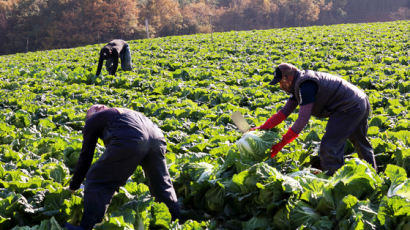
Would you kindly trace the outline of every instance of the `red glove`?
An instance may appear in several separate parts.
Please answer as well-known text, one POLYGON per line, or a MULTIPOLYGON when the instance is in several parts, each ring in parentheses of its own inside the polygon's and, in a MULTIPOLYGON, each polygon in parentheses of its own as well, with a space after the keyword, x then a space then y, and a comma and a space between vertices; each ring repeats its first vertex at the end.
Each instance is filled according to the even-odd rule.
POLYGON ((275 114, 266 121, 263 125, 249 129, 252 131, 253 130, 259 129, 264 130, 271 129, 275 127, 279 124, 284 120, 285 120, 286 116, 280 111, 279 112, 275 114))
POLYGON ((286 134, 282 136, 282 141, 272 146, 271 151, 271 158, 272 158, 287 144, 291 142, 298 137, 298 134, 294 132, 291 128, 289 128, 286 134))

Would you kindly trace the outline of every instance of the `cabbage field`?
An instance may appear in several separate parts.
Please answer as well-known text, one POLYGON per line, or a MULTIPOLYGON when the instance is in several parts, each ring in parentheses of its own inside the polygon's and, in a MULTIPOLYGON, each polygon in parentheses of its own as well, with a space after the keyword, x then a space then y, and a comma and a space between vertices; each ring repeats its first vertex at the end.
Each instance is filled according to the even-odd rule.
MULTIPOLYGON (((105 44, 98 44, 81 47, 0 56, 0 229, 31 230, 62 229, 65 222, 78 224, 82 213, 82 188, 73 194, 66 190, 81 148, 85 111, 93 104, 98 103, 116 107, 127 107, 141 112, 149 117, 163 130, 167 140, 169 170, 182 207, 184 220, 171 221, 170 213, 164 204, 156 202, 149 192, 143 172, 139 166, 127 184, 115 194, 103 222, 94 229, 244 229, 249 230, 286 229, 410 229, 410 198, 409 63, 409 20, 382 23, 352 24, 189 35, 129 41, 134 67, 130 72, 118 71, 116 76, 109 76, 104 68, 100 77, 95 77, 99 50, 105 44), (276 86, 269 86, 275 66, 282 62, 292 63, 301 69, 309 69, 337 74, 364 90, 369 96, 372 109, 368 134, 375 152, 378 172, 359 159, 351 144, 346 144, 346 164, 330 177, 322 173, 316 174, 314 167, 318 161, 318 148, 327 120, 312 118, 296 140, 289 144, 274 158, 247 155, 240 152, 236 142, 243 136, 230 119, 231 112, 240 111, 251 125, 259 125, 284 105, 288 96, 276 86)), ((296 112, 272 131, 278 141, 297 118, 296 112)), ((101 140, 96 149, 95 161, 104 150, 101 140)))

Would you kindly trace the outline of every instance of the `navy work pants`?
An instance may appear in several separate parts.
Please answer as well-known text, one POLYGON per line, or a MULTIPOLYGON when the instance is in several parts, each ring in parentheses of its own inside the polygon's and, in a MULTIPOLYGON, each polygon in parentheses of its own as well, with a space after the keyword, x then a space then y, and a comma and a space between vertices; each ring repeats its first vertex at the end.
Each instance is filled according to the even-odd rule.
POLYGON ((148 179, 151 194, 155 197, 157 202, 164 202, 168 207, 174 219, 179 216, 179 208, 175 191, 172 184, 166 164, 165 154, 166 152, 166 145, 165 140, 155 140, 146 140, 120 141, 113 141, 107 146, 105 151, 98 161, 93 164, 88 172, 84 192, 84 211, 80 227, 87 229, 92 229, 94 225, 101 222, 114 194, 127 180, 133 173, 139 164, 143 167, 144 172, 148 179))
POLYGON ((368 124, 367 121, 370 110, 370 106, 367 96, 362 102, 351 108, 345 111, 340 111, 336 112, 330 116, 327 124, 326 131, 322 139, 319 152, 322 170, 327 171, 328 175, 331 175, 344 164, 344 148, 347 140, 351 141, 357 151, 360 158, 365 160, 377 170, 373 149, 367 137, 368 124))

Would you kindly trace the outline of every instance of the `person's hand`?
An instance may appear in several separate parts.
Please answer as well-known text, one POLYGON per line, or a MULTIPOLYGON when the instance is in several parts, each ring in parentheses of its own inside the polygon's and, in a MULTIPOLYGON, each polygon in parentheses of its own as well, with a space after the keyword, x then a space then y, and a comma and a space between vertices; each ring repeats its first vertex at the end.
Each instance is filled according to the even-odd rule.
POLYGON ((294 132, 291 128, 289 128, 286 134, 282 136, 282 138, 281 142, 277 143, 277 144, 272 146, 271 151, 271 158, 272 158, 287 144, 291 142, 296 138, 298 137, 298 134, 294 132))
POLYGON ((71 189, 68 187, 64 188, 67 190, 72 194, 74 194, 76 190, 71 189))
POLYGON ((284 146, 285 145, 281 142, 278 143, 272 146, 271 151, 271 158, 272 158, 277 155, 277 154, 284 146))
POLYGON ((309 168, 310 172, 314 174, 314 175, 318 175, 318 174, 322 173, 322 170, 314 168, 310 168, 310 170, 309 168))
POLYGON ((259 127, 252 127, 247 131, 254 131, 259 129, 259 127))

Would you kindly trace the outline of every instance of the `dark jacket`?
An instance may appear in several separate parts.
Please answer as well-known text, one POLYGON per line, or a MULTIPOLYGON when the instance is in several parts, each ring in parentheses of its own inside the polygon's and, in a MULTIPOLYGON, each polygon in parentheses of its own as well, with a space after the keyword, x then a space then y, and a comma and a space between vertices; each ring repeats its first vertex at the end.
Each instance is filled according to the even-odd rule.
MULTIPOLYGON (((128 146, 132 148, 143 142, 145 143, 158 140, 165 142, 165 139, 162 132, 149 118, 138 112, 126 109, 116 109, 112 108, 97 113, 88 119, 86 121, 83 131, 83 144, 79 159, 76 166, 75 171, 70 184, 70 188, 74 190, 78 189, 80 186, 90 168, 93 158, 96 145, 99 138, 103 140, 104 144, 107 150, 110 146, 128 146)), ((124 168, 135 168, 134 163, 125 161, 122 166, 124 168)), ((118 159, 125 156, 118 155, 118 159)), ((96 167, 101 167, 94 165, 94 172, 96 167)), ((111 176, 115 178, 116 174, 111 176)), ((107 157, 103 155, 100 157, 107 157)))
POLYGON ((110 74, 115 75, 118 65, 118 59, 120 58, 120 54, 125 51, 125 47, 129 45, 123 40, 119 39, 116 39, 111 41, 100 50, 98 66, 96 74, 98 76, 101 72, 104 59, 105 60, 107 60, 108 66, 107 64, 107 68, 110 74), (112 62, 112 67, 111 65, 112 62))

